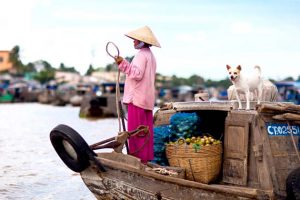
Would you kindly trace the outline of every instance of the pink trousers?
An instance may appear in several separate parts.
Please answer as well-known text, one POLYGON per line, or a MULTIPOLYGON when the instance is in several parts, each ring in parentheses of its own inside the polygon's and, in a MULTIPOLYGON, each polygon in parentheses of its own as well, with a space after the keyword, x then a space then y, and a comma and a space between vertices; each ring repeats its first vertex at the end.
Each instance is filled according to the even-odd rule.
POLYGON ((130 131, 134 130, 140 125, 145 125, 149 127, 149 129, 150 135, 140 136, 134 136, 130 137, 128 141, 129 145, 129 150, 130 154, 141 159, 142 162, 145 163, 154 159, 153 132, 153 115, 152 110, 146 110, 136 106, 131 103, 129 104, 128 105, 128 131, 130 131))

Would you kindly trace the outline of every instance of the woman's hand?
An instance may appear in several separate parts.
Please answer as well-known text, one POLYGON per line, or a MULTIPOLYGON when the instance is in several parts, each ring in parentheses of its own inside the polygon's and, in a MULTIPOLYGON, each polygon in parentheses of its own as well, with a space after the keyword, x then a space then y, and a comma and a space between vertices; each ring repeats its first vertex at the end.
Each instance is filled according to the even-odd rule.
POLYGON ((123 60, 124 59, 120 56, 115 56, 115 62, 119 65, 123 60))

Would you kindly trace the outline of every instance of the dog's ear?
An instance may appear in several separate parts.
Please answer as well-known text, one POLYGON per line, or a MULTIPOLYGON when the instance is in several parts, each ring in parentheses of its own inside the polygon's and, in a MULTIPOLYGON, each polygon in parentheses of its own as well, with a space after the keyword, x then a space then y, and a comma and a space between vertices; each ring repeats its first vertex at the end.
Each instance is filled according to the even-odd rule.
POLYGON ((239 66, 238 64, 237 69, 241 71, 241 69, 242 69, 240 65, 239 66))
POLYGON ((231 67, 229 65, 226 65, 228 71, 231 67))

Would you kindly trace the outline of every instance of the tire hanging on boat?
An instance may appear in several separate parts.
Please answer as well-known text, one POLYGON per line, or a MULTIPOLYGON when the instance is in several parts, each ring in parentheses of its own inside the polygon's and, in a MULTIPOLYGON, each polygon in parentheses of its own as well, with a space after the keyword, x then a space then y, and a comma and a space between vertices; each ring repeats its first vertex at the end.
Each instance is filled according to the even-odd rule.
POLYGON ((99 161, 95 158, 97 154, 91 150, 89 146, 83 138, 75 130, 70 127, 66 125, 61 124, 52 129, 50 133, 50 139, 53 146, 59 156, 66 165, 72 170, 76 172, 80 172, 86 169, 90 164, 90 160, 94 161, 96 165, 100 168, 101 171, 105 171, 105 170, 99 161))
POLYGON ((294 200, 300 200, 300 168, 296 168, 298 169, 293 170, 288 176, 286 180, 286 188, 287 198, 285 199, 294 200))

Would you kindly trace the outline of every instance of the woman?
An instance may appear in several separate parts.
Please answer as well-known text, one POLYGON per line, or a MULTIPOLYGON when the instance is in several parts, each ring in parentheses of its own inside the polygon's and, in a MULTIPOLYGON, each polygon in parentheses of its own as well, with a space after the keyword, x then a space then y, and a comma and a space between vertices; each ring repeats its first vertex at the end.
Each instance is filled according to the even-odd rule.
POLYGON ((116 57, 115 59, 120 71, 126 74, 125 86, 123 98, 123 103, 128 106, 128 131, 134 130, 140 125, 145 125, 149 127, 149 135, 145 134, 142 134, 135 136, 129 138, 129 154, 140 158, 143 163, 153 160, 154 156, 153 149, 153 111, 155 100, 155 86, 156 64, 156 59, 150 49, 151 45, 160 47, 159 43, 149 27, 146 26, 125 34, 125 35, 133 40, 134 48, 139 50, 135 56, 131 63, 121 57, 116 57))

